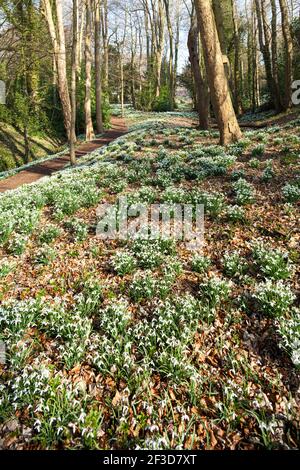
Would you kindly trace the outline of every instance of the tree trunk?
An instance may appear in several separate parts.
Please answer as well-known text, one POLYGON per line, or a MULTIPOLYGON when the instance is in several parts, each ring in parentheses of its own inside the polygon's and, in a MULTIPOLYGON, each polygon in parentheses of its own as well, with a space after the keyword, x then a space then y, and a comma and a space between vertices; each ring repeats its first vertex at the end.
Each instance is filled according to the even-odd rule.
POLYGON ((103 51, 103 87, 106 94, 108 95, 109 70, 109 52, 108 25, 108 7, 107 0, 103 0, 103 6, 101 18, 102 24, 103 51))
POLYGON ((44 10, 52 42, 56 62, 58 82, 58 89, 63 111, 64 124, 68 138, 70 141, 71 118, 71 105, 67 78, 66 57, 65 38, 62 11, 62 4, 61 0, 55 0, 55 5, 57 21, 57 30, 53 19, 52 8, 49 0, 43 0, 44 10))
POLYGON ((267 84, 270 91, 271 97, 271 104, 275 107, 276 99, 273 78, 271 56, 268 42, 268 38, 264 34, 267 30, 267 22, 264 5, 264 1, 255 0, 256 10, 258 25, 258 33, 260 49, 262 53, 265 67, 267 84))
POLYGON ((85 3, 84 1, 82 2, 81 15, 80 31, 79 38, 78 57, 78 75, 81 76, 82 70, 83 54, 82 49, 83 51, 83 42, 85 26, 85 18, 86 16, 85 3))
POLYGON ((169 0, 164 0, 165 9, 166 15, 167 25, 169 37, 169 80, 170 94, 171 110, 175 109, 174 108, 175 96, 174 97, 175 92, 174 77, 174 37, 172 23, 170 15, 170 7, 169 0))
MULTIPOLYGON (((156 71, 155 82, 155 97, 159 97, 160 93, 161 83, 161 78, 162 60, 164 41, 164 36, 165 18, 163 10, 162 0, 158 0, 158 17, 156 21, 156 27, 158 30, 155 35, 154 28, 154 20, 152 23, 152 33, 153 37, 156 37, 156 49, 155 66, 156 71)), ((154 45, 154 40, 153 43, 154 45)))
POLYGON ((289 23, 288 9, 286 0, 279 0, 280 7, 281 11, 282 23, 282 28, 284 40, 285 52, 285 93, 283 101, 283 106, 285 110, 289 109, 292 105, 292 97, 293 89, 292 91, 293 73, 293 40, 291 34, 289 23))
POLYGON ((200 129, 208 130, 209 126, 209 92, 208 87, 203 78, 201 71, 199 59, 199 54, 198 27, 196 17, 192 21, 192 22, 188 37, 188 42, 189 56, 194 82, 196 105, 198 111, 199 117, 199 123, 200 129))
POLYGON ((241 79, 240 72, 240 44, 239 31, 237 13, 235 0, 231 0, 232 10, 233 14, 234 36, 234 105, 236 113, 240 114, 242 110, 241 102, 240 89, 240 83, 241 79))
POLYGON ((277 112, 281 112, 282 108, 280 96, 279 73, 278 68, 278 64, 277 41, 277 13, 276 0, 271 0, 272 19, 271 23, 272 29, 272 47, 271 45, 272 53, 272 63, 273 75, 275 94, 275 107, 277 112))
POLYGON ((234 110, 230 96, 228 82, 226 76, 223 62, 223 58, 212 8, 210 0, 195 0, 195 4, 203 47, 207 74, 210 87, 212 103, 220 132, 220 141, 222 145, 227 145, 240 139, 242 135, 234 110))
POLYGON ((91 0, 86 0, 86 26, 85 49, 85 70, 86 74, 85 81, 85 113, 86 135, 86 140, 89 141, 94 139, 94 132, 92 119, 91 104, 91 75, 92 61, 91 40, 91 36, 92 22, 91 18, 92 12, 91 0))
POLYGON ((73 0, 73 32, 72 55, 71 83, 71 119, 70 142, 70 156, 71 164, 74 165, 76 164, 76 156, 75 152, 76 140, 76 108, 77 104, 76 95, 77 75, 78 59, 78 0, 73 0))
POLYGON ((96 118, 97 134, 103 133, 102 105, 102 94, 101 71, 101 54, 100 45, 101 31, 100 8, 100 0, 94 0, 94 12, 95 18, 94 16, 95 28, 95 72, 96 86, 95 90, 96 98, 96 118))
POLYGON ((175 80, 174 83, 174 103, 175 101, 177 89, 177 84, 178 64, 179 53, 180 35, 180 19, 179 4, 177 0, 177 7, 176 30, 175 49, 175 54, 174 73, 175 80))

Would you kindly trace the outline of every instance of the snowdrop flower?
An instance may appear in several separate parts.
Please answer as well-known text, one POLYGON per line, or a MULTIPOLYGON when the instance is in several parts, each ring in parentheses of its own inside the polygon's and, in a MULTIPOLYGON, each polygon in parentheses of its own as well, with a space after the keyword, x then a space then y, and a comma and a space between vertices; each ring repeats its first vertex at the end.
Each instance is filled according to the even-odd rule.
POLYGON ((37 432, 40 432, 41 426, 41 422, 40 420, 36 420, 34 424, 34 430, 35 428, 37 432))

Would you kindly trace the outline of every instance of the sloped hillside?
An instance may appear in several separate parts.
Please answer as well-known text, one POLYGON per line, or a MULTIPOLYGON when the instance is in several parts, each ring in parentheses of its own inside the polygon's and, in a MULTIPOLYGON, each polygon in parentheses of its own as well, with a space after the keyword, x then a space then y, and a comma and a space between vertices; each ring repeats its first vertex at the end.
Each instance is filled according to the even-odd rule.
POLYGON ((219 134, 179 126, 169 115, 168 122, 136 125, 131 133, 83 160, 80 166, 0 197, 0 338, 6 346, 7 362, 0 369, 0 427, 2 448, 201 449, 291 449, 299 447, 299 378, 300 354, 299 267, 299 213, 300 191, 299 178, 300 120, 262 131, 247 131, 242 141, 225 149, 217 145, 219 134), (172 240, 100 240, 96 237, 97 207, 101 202, 116 204, 120 195, 127 196, 129 203, 203 204, 205 208, 205 233, 203 250, 189 251, 185 243, 172 240))
MULTIPOLYGON (((26 157, 24 137, 11 126, 0 122, 0 173, 16 168, 28 163, 26 157)), ((36 160, 47 155, 58 152, 62 147, 62 143, 58 140, 52 139, 48 136, 39 136, 29 137, 29 146, 30 152, 29 157, 29 161, 36 160)))

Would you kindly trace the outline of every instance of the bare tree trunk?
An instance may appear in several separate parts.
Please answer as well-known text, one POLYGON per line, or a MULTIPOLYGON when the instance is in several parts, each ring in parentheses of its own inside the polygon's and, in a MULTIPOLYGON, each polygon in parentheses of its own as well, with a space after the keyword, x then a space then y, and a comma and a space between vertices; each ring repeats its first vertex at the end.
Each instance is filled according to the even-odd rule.
POLYGON ((170 93, 171 109, 174 109, 174 103, 175 99, 174 94, 175 89, 174 82, 174 37, 172 23, 170 15, 170 4, 169 0, 164 0, 164 2, 166 14, 167 25, 169 37, 169 73, 170 93))
POLYGON ((276 99, 275 104, 276 112, 280 112, 282 108, 280 96, 279 74, 278 69, 278 64, 277 41, 277 13, 276 0, 271 0, 272 20, 271 24, 272 28, 272 47, 271 45, 272 53, 272 63, 273 75, 275 94, 276 99))
POLYGON ((285 94, 283 102, 284 108, 286 110, 292 107, 292 99, 293 65, 293 40, 291 34, 289 23, 289 17, 287 4, 286 0, 279 0, 281 12, 282 22, 282 28, 284 40, 285 52, 285 94))
POLYGON ((137 47, 137 40, 138 32, 136 27, 135 31, 135 35, 134 36, 133 29, 132 18, 131 20, 131 25, 130 23, 131 33, 131 55, 130 64, 131 78, 130 82, 131 94, 132 104, 135 110, 136 106, 136 99, 135 90, 136 86, 135 73, 135 62, 137 47))
POLYGON ((95 39, 95 71, 96 87, 95 91, 96 97, 96 118, 97 134, 103 133, 102 105, 102 94, 101 71, 101 52, 100 47, 101 31, 100 8, 100 0, 94 0, 94 7, 95 39))
POLYGON ((177 89, 177 84, 178 64, 179 53, 180 35, 180 18, 179 5, 178 0, 177 0, 176 25, 176 30, 175 49, 175 54, 174 73, 175 80, 174 83, 174 103, 175 101, 177 89))
POLYGON ((55 26, 50 0, 43 0, 44 11, 51 39, 56 62, 58 83, 58 90, 62 106, 64 120, 64 124, 68 138, 70 141, 71 118, 71 105, 67 78, 66 57, 65 38, 62 14, 62 4, 61 0, 55 0, 55 6, 57 21, 57 29, 55 26))
POLYGON ((124 68, 123 57, 122 53, 119 53, 119 59, 120 75, 121 93, 120 92, 121 110, 121 115, 123 118, 125 114, 124 103, 124 68))
POLYGON ((255 0, 257 20, 258 22, 258 33, 260 48, 263 56, 266 74, 267 83, 271 94, 271 102, 273 106, 275 106, 276 100, 274 86, 272 71, 272 66, 271 57, 268 40, 268 37, 263 34, 267 31, 267 21, 266 17, 265 10, 264 0, 258 1, 260 0, 255 0))
POLYGON ((236 113, 240 114, 241 112, 240 82, 241 78, 240 73, 240 46, 239 31, 237 14, 236 7, 236 0, 231 0, 232 10, 233 14, 234 36, 234 55, 235 53, 234 62, 234 104, 236 113))
POLYGON ((77 104, 76 95, 77 75, 78 61, 78 0, 73 0, 73 32, 72 55, 72 59, 71 82, 71 120, 70 143, 70 156, 71 164, 74 165, 76 164, 76 156, 75 152, 76 140, 76 108, 77 104))
POLYGON ((103 87, 105 91, 105 93, 108 93, 109 70, 109 49, 108 26, 108 7, 107 0, 103 0, 103 6, 101 18, 102 23, 102 27, 103 49, 103 54, 104 58, 103 63, 103 70, 104 68, 103 75, 104 79, 103 80, 103 87))
POLYGON ((91 104, 91 77, 92 59, 91 40, 92 18, 91 20, 92 11, 91 0, 86 0, 86 26, 85 49, 85 69, 86 73, 85 82, 85 113, 86 135, 86 140, 89 141, 94 138, 94 132, 92 119, 91 104))
POLYGON ((188 38, 189 57, 191 65, 195 90, 196 106, 198 111, 199 117, 199 122, 200 128, 205 130, 209 128, 209 92, 208 87, 203 78, 201 71, 199 57, 199 50, 198 31, 198 27, 196 18, 193 18, 188 38))
POLYGON ((217 31, 213 12, 210 0, 195 0, 195 4, 204 53, 207 74, 211 92, 211 97, 220 133, 220 141, 222 145, 227 145, 240 139, 242 135, 234 110, 231 99, 223 62, 223 57, 217 31))
MULTIPOLYGON (((156 23, 156 28, 158 29, 157 34, 154 34, 154 21, 152 24, 152 31, 153 37, 156 37, 156 55, 155 66, 156 71, 155 84, 155 94, 157 98, 160 95, 161 81, 162 57, 163 53, 164 38, 165 16, 163 10, 162 0, 158 0, 158 17, 156 23)), ((154 45, 154 40, 153 43, 154 45)))
POLYGON ((83 42, 85 26, 85 22, 86 12, 85 7, 86 9, 85 1, 81 0, 82 5, 81 12, 81 16, 80 31, 79 38, 78 57, 78 74, 81 75, 82 70, 83 54, 82 49, 83 51, 83 42))

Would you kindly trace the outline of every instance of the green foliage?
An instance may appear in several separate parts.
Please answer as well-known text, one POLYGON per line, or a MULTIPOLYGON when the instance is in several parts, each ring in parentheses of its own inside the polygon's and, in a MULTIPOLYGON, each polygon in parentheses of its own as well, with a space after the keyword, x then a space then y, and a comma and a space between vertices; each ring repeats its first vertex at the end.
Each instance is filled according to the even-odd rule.
POLYGON ((259 268, 262 274, 267 278, 274 279, 274 280, 287 279, 291 276, 292 272, 292 267, 287 253, 284 253, 278 249, 270 249, 266 248, 263 244, 259 243, 254 245, 253 254, 255 261, 259 268))
POLYGON ((257 285, 253 297, 257 304, 259 311, 266 316, 275 318, 280 317, 288 312, 291 306, 296 298, 290 287, 284 284, 281 280, 276 282, 269 280, 257 285))
POLYGON ((224 269, 224 273, 229 277, 240 277, 246 273, 248 268, 248 266, 246 260, 242 258, 240 252, 236 251, 232 252, 226 252, 224 256, 222 261, 224 269))
POLYGON ((65 222, 65 226, 69 231, 73 238, 75 242, 82 242, 87 238, 88 234, 89 227, 88 226, 85 222, 77 218, 75 218, 65 222))
POLYGON ((253 203, 255 199, 255 190, 253 186, 244 179, 242 178, 232 185, 236 194, 236 200, 237 204, 241 205, 245 205, 253 203))
POLYGON ((49 244, 59 237, 61 232, 59 228, 54 225, 49 224, 40 234, 39 237, 39 242, 43 244, 49 244))
POLYGON ((228 220, 234 222, 244 222, 246 217, 245 212, 245 210, 241 207, 237 205, 228 205, 225 210, 225 214, 228 220))
POLYGON ((200 285, 200 293, 201 297, 208 303, 211 309, 214 309, 222 304, 228 300, 231 290, 231 284, 225 280, 214 275, 213 277, 205 279, 200 285))
POLYGON ((57 254, 56 250, 52 248, 48 247, 41 247, 36 253, 34 257, 34 262, 37 264, 45 265, 49 265, 56 258, 57 254))
POLYGON ((161 88, 161 89, 159 97, 155 99, 152 108, 153 111, 158 112, 163 112, 172 111, 172 104, 169 89, 167 86, 165 86, 161 88))
POLYGON ((283 188, 282 191, 285 201, 292 203, 298 202, 300 199, 300 187, 295 184, 291 184, 287 183, 283 188))
POLYGON ((264 144, 260 144, 253 148, 252 153, 252 157, 262 157, 265 153, 265 151, 266 149, 264 144))
POLYGON ((258 169, 260 166, 260 162, 257 158, 253 158, 249 160, 249 166, 253 169, 258 169))
POLYGON ((270 162, 269 160, 265 169, 262 174, 261 179, 262 181, 266 183, 270 181, 274 178, 275 174, 274 168, 273 167, 273 163, 271 159, 270 162))
POLYGON ((9 253, 18 256, 22 255, 25 251, 28 243, 28 237, 24 235, 19 234, 15 234, 9 241, 7 245, 7 249, 9 253))
POLYGON ((174 274, 166 273, 162 278, 158 278, 154 277, 151 271, 147 271, 143 272, 139 272, 135 274, 130 287, 129 292, 130 296, 134 301, 138 302, 142 300, 151 299, 157 297, 161 299, 165 299, 169 294, 173 283, 175 279, 174 274))
POLYGON ((112 265, 114 270, 118 275, 123 276, 128 275, 126 274, 131 274, 135 271, 136 267, 136 260, 133 255, 129 252, 117 252, 112 259, 112 265))
POLYGON ((211 265, 211 261, 210 258, 203 256, 199 255, 195 255, 192 260, 192 270, 200 274, 207 272, 211 265))
POLYGON ((278 320, 277 325, 277 330, 280 337, 280 344, 281 348, 287 352, 291 359, 294 365, 298 368, 300 367, 300 313, 299 309, 294 309, 288 318, 282 318, 278 320))

